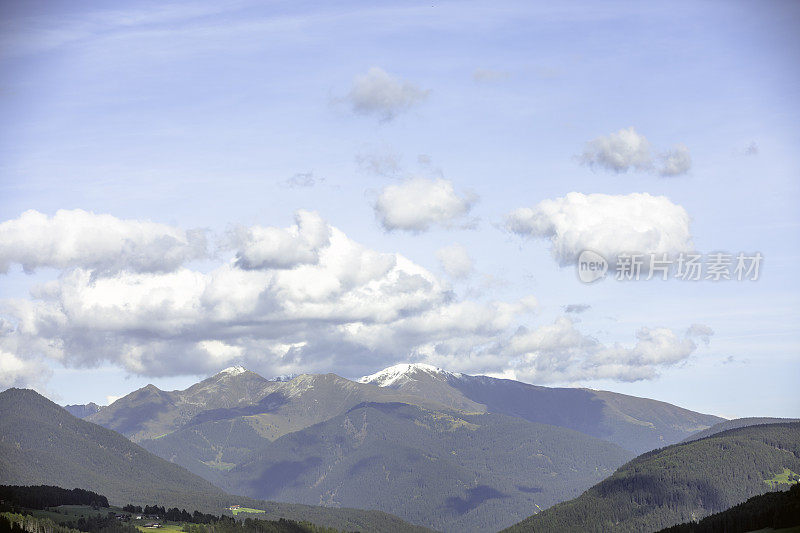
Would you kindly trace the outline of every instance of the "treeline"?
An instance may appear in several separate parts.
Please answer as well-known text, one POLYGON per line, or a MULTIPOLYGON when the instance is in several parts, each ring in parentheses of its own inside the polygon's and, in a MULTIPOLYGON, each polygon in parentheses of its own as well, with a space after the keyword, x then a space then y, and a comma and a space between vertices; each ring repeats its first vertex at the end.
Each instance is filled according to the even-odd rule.
POLYGON ((183 530, 188 533, 337 533, 337 530, 303 522, 302 523, 282 518, 276 521, 247 518, 242 522, 226 516, 222 516, 219 520, 211 524, 185 524, 183 530))
POLYGON ((25 532, 30 533, 78 533, 78 531, 56 523, 49 519, 38 518, 30 515, 26 515, 15 513, 2 512, 0 515, 0 532, 5 533, 21 533, 25 532))
MULTIPOLYGON (((106 496, 82 489, 65 489, 53 486, 20 486, 0 485, 0 533, 139 533, 138 529, 130 523, 130 517, 121 515, 110 510, 105 514, 93 514, 77 517, 67 514, 57 523, 53 519, 34 516, 35 511, 67 505, 82 505, 97 508, 110 508, 106 496)), ((190 513, 186 510, 155 505, 143 507, 129 504, 122 508, 126 513, 157 517, 162 521, 182 523, 184 531, 194 533, 334 533, 338 530, 285 519, 269 520, 248 518, 242 521, 230 516, 208 514, 197 511, 190 513)))
MULTIPOLYGON (((48 518, 39 518, 29 514, 9 513, 0 513, 0 533, 140 533, 136 527, 128 523, 120 522, 111 513, 107 516, 99 516, 81 517, 76 521, 57 523, 48 518)), ((201 524, 183 523, 183 531, 189 533, 338 533, 335 529, 327 528, 308 523, 302 523, 282 518, 276 521, 246 518, 243 522, 227 516, 219 516, 209 523, 201 524)))
POLYGON ((0 513, 0 532, 23 533, 139 533, 137 528, 126 523, 122 523, 115 519, 112 512, 109 516, 99 516, 81 517, 77 520, 61 523, 57 523, 50 519, 37 517, 29 514, 15 513, 0 513))
POLYGON ((22 507, 30 509, 41 509, 63 505, 87 505, 101 507, 110 507, 107 498, 91 491, 77 488, 70 490, 54 486, 22 486, 0 485, 0 500, 6 504, 15 507, 22 507))
POLYGON ((157 516, 164 521, 173 522, 179 522, 184 524, 184 531, 195 533, 274 533, 306 532, 313 533, 332 533, 338 530, 327 528, 304 522, 298 522, 282 518, 276 521, 270 520, 247 518, 242 521, 226 515, 217 515, 202 513, 196 510, 192 513, 176 508, 165 509, 165 507, 156 505, 143 507, 129 504, 122 508, 125 512, 150 516, 157 516))
POLYGON ((212 523, 219 519, 217 515, 203 513, 196 510, 191 514, 184 509, 173 508, 167 509, 162 506, 139 506, 129 504, 123 507, 123 511, 133 514, 139 514, 147 516, 156 516, 168 521, 204 524, 212 523))
POLYGON ((796 484, 787 491, 773 492, 753 497, 742 503, 722 512, 707 517, 696 523, 689 522, 661 530, 659 533, 744 533, 768 528, 777 529, 800 526, 800 484, 796 484))

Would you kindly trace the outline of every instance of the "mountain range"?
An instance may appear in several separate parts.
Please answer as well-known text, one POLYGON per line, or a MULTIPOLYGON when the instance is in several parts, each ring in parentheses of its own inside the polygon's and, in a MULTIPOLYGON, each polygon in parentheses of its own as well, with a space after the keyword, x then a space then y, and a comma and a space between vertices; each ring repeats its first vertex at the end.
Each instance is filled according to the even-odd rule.
POLYGON ((231 367, 182 391, 163 391, 149 384, 90 415, 85 420, 119 432, 160 457, 181 466, 234 494, 317 505, 381 509, 414 523, 446 531, 496 531, 555 503, 573 498, 640 453, 678 441, 724 420, 658 401, 595 390, 535 386, 511 380, 454 373, 428 365, 404 363, 354 381, 332 374, 306 374, 272 381, 241 367, 231 367))

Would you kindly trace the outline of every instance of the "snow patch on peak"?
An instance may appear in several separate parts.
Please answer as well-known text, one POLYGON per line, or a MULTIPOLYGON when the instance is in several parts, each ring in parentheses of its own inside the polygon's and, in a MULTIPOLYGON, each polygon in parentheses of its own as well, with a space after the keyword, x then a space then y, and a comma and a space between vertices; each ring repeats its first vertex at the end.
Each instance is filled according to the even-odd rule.
POLYGON ((357 382, 373 384, 383 387, 387 387, 398 384, 401 384, 412 379, 412 375, 416 373, 421 372, 436 376, 457 376, 460 374, 455 374, 438 367, 432 365, 421 363, 406 363, 395 365, 384 369, 374 374, 362 377, 357 382))
POLYGON ((247 371, 243 366, 236 366, 228 367, 218 373, 220 374, 235 376, 241 374, 247 371))

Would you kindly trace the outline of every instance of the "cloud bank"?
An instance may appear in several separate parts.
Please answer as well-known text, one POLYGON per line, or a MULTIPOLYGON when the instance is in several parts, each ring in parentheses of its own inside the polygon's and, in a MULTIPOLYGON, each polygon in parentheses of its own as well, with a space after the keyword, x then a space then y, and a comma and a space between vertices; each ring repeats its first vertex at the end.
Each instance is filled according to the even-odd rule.
MULTIPOLYGON (((209 271, 196 271, 171 259, 169 269, 129 257, 130 247, 122 246, 134 231, 117 232, 116 243, 106 234, 97 247, 84 248, 73 242, 66 253, 52 251, 40 240, 35 248, 41 263, 62 268, 56 279, 33 286, 29 297, 0 299, 0 387, 40 385, 48 376, 45 361, 70 367, 92 367, 110 363, 136 375, 159 376, 206 374, 239 363, 268 375, 336 371, 346 376, 362 375, 400 361, 421 361, 470 373, 509 372, 543 383, 592 377, 614 379, 649 379, 663 367, 683 362, 694 350, 696 339, 707 337, 711 332, 695 325, 683 337, 665 329, 640 329, 634 346, 604 346, 576 329, 569 320, 530 330, 520 326, 528 322, 539 305, 531 295, 512 301, 475 301, 458 297, 444 280, 399 254, 375 251, 355 242, 312 211, 297 211, 294 224, 287 227, 259 226, 236 228, 225 239, 230 259, 209 271)), ((473 265, 466 249, 458 244, 438 250, 443 267, 451 277, 468 276, 473 265)), ((78 217, 57 218, 68 227, 58 228, 65 235, 78 235, 88 219, 112 222, 126 228, 139 228, 139 222, 81 213, 78 217)), ((13 220, 14 236, 35 234, 49 218, 38 214, 13 220)), ((140 223, 151 231, 183 236, 179 229, 150 223, 140 223)), ((187 261, 195 255, 183 253, 187 261)))

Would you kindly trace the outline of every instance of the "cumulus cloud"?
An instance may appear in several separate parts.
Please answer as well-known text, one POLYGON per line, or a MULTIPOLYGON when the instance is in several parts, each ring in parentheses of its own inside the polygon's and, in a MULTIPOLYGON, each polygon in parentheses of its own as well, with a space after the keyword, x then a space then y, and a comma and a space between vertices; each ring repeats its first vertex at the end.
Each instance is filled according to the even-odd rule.
POLYGON ((599 167, 618 173, 623 173, 631 169, 642 171, 650 170, 653 166, 651 145, 646 138, 635 131, 634 126, 608 135, 596 138, 588 142, 583 153, 580 158, 583 163, 593 167, 599 167))
POLYGON ((467 277, 472 273, 473 267, 473 261, 465 247, 459 244, 455 244, 438 249, 435 254, 442 268, 451 278, 458 279, 462 279, 467 277))
POLYGON ((656 165, 656 160, 652 146, 645 136, 639 133, 632 126, 604 136, 601 136, 587 142, 583 152, 578 159, 585 165, 618 173, 625 173, 632 169, 641 172, 656 172, 660 175, 666 177, 676 176, 687 173, 691 167, 691 156, 688 148, 682 144, 677 144, 660 156, 660 165, 656 165))
POLYGON ((288 228, 264 227, 257 226, 236 228, 231 244, 239 249, 236 256, 236 265, 244 269, 289 268, 302 264, 313 264, 318 262, 320 250, 329 244, 331 229, 317 213, 301 210, 296 213, 296 224, 288 228))
POLYGON ((572 192, 561 198, 545 200, 531 208, 519 208, 507 214, 505 228, 509 231, 525 237, 547 239, 551 242, 551 254, 561 267, 575 263, 580 253, 585 250, 595 251, 612 263, 620 253, 675 253, 693 250, 689 216, 685 209, 663 196, 653 196, 647 193, 635 193, 627 195, 586 194, 572 192))
POLYGON ((508 353, 516 355, 515 370, 518 377, 540 383, 555 382, 569 382, 593 379, 614 379, 624 381, 636 381, 656 378, 662 369, 685 362, 697 349, 697 340, 707 343, 713 331, 705 325, 693 325, 682 335, 667 328, 641 328, 636 332, 634 344, 626 345, 617 343, 606 345, 589 335, 580 332, 571 318, 561 317, 552 324, 545 325, 533 330, 520 329, 509 341, 505 347, 508 353))
POLYGON ((465 220, 477 198, 473 195, 457 193, 452 182, 444 179, 411 178, 399 184, 390 185, 382 189, 374 205, 376 217, 386 230, 401 230, 417 232, 425 231, 436 225, 447 227, 468 227, 473 221, 465 220))
POLYGON ((409 109, 423 100, 428 96, 429 90, 424 90, 409 82, 392 75, 377 67, 372 67, 364 74, 356 76, 352 87, 346 98, 355 113, 366 115, 374 115, 383 121, 392 120, 397 114, 409 109))
POLYGON ((687 173, 690 170, 692 161, 689 150, 684 144, 678 144, 661 156, 661 165, 659 169, 659 174, 663 176, 675 176, 687 173))
POLYGON ((166 272, 174 270, 188 261, 206 256, 206 241, 204 232, 199 230, 186 231, 172 226, 145 221, 120 219, 110 215, 77 210, 59 210, 52 217, 31 209, 18 218, 0 223, 0 273, 6 273, 11 264, 20 264, 27 273, 42 267, 52 267, 61 269, 81 266, 102 273, 111 273, 126 270, 138 272, 166 272))

